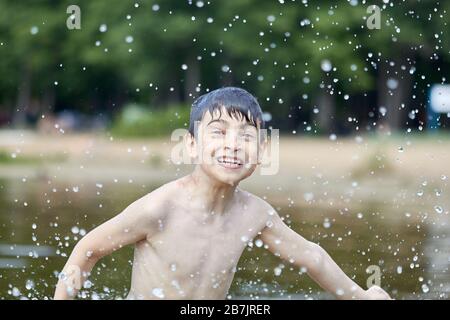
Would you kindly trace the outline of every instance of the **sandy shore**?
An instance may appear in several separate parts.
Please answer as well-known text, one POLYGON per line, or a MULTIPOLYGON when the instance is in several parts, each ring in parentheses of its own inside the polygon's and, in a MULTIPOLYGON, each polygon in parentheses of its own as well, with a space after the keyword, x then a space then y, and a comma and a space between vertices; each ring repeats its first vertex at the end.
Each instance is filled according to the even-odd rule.
MULTIPOLYGON (((428 188, 448 182, 450 178, 450 139, 411 137, 404 138, 374 137, 350 137, 333 140, 324 138, 290 137, 281 136, 279 144, 279 169, 276 175, 263 175, 259 172, 243 182, 241 186, 260 192, 277 192, 283 197, 287 196, 285 190, 295 199, 302 198, 306 201, 311 200, 311 195, 327 192, 325 196, 329 198, 335 193, 336 201, 340 201, 338 195, 358 191, 362 197, 370 197, 375 189, 378 197, 392 197, 392 190, 402 188, 414 190, 420 188, 422 183, 428 188)), ((16 157, 16 161, 0 164, 0 178, 40 178, 75 182, 80 180, 105 181, 119 180, 158 184, 189 173, 192 167, 188 165, 174 165, 170 159, 171 151, 177 143, 166 139, 121 139, 111 138, 103 134, 68 134, 40 135, 30 131, 0 131, 0 152, 16 157), (40 160, 33 163, 19 161, 31 157, 40 160)))

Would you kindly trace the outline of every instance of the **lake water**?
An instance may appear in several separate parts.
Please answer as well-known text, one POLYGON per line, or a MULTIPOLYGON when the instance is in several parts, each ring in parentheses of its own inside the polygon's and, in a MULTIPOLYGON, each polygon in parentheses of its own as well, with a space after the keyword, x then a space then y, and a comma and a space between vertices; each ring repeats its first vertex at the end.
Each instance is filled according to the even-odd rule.
MULTIPOLYGON (((372 265, 379 266, 381 273, 381 286, 397 299, 448 299, 450 291, 450 245, 448 207, 436 207, 434 189, 429 185, 424 192, 429 194, 429 201, 423 201, 425 195, 416 195, 416 191, 405 190, 392 196, 389 202, 379 196, 362 200, 342 197, 344 205, 327 206, 325 202, 292 201, 283 198, 282 192, 268 193, 267 200, 274 205, 292 228, 308 239, 320 244, 329 253, 348 275, 364 288, 369 275, 365 269, 372 265)), ((56 278, 77 240, 86 232, 118 213, 130 203, 158 186, 127 181, 86 182, 77 184, 67 183, 50 183, 48 179, 38 177, 33 179, 19 178, 0 179, 0 299, 44 299, 53 297, 56 278)), ((313 299, 330 298, 305 274, 255 245, 246 249, 239 263, 233 284, 229 293, 231 299, 256 299, 260 298, 283 299, 313 299)), ((101 260, 94 269, 91 277, 92 287, 83 292, 86 299, 108 299, 123 298, 127 293, 131 275, 132 247, 126 247, 101 260)))

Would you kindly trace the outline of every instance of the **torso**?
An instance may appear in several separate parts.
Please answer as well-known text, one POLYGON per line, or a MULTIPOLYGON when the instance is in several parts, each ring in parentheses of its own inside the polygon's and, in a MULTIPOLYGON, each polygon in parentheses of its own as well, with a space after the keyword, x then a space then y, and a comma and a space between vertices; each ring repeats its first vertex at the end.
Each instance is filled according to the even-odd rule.
POLYGON ((206 222, 201 218, 203 209, 190 200, 182 191, 177 194, 176 204, 171 206, 158 222, 158 231, 153 234, 148 234, 147 238, 137 243, 135 247, 131 289, 126 299, 224 299, 232 282, 240 256, 247 245, 264 227, 267 220, 265 213, 257 210, 256 199, 240 189, 236 194, 227 211, 206 222))

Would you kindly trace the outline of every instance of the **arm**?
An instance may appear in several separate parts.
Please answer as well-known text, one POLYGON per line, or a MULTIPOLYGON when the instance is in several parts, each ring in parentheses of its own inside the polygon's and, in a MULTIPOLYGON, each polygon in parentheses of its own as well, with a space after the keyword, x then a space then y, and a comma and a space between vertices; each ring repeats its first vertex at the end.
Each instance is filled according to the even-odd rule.
POLYGON ((90 232, 77 243, 72 252, 61 273, 55 290, 54 299, 73 299, 77 294, 88 277, 95 264, 103 257, 122 247, 139 241, 146 238, 147 234, 157 231, 157 225, 156 221, 161 214, 161 201, 157 194, 151 193, 132 203, 118 215, 102 224, 90 232))
POLYGON ((260 238, 266 244, 271 252, 297 266, 306 268, 308 275, 325 290, 333 294, 339 299, 390 299, 389 295, 380 288, 375 286, 366 291, 361 288, 344 273, 323 248, 316 244, 308 241, 288 227, 282 220, 272 207, 269 211, 273 213, 269 218, 271 227, 266 226, 262 231, 260 238))

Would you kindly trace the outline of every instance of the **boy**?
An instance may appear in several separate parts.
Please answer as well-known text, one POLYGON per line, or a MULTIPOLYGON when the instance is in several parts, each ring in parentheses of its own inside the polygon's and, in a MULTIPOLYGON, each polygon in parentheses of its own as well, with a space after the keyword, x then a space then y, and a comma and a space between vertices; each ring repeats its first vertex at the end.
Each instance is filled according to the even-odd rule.
POLYGON ((256 99, 245 90, 233 87, 226 87, 209 92, 196 100, 191 109, 189 134, 185 135, 185 144, 191 158, 196 159, 197 164, 191 174, 166 184, 137 200, 118 215, 90 232, 77 243, 62 272, 55 291, 54 299, 66 299, 75 297, 78 291, 99 259, 126 245, 135 244, 131 286, 127 299, 224 299, 232 282, 238 261, 248 242, 258 236, 272 253, 299 267, 305 267, 308 273, 320 286, 340 299, 390 299, 389 295, 381 288, 374 286, 365 291, 346 275, 320 246, 308 241, 288 227, 269 204, 256 196, 238 188, 239 182, 252 174, 256 168, 264 145, 259 138, 259 130, 264 126, 261 109, 256 99))

